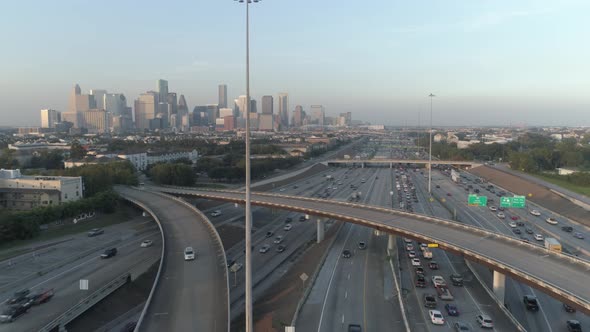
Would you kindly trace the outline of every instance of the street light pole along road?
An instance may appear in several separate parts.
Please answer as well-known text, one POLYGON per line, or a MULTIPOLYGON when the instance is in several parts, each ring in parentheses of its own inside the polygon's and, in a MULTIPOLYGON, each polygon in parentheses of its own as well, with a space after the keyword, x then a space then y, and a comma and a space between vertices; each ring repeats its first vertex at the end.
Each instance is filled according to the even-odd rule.
POLYGON ((430 196, 432 196, 431 185, 432 165, 432 113, 433 97, 435 97, 435 95, 431 93, 429 96, 430 98, 430 120, 429 141, 429 162, 428 183, 428 191, 430 196))
POLYGON ((247 95, 245 109, 246 117, 245 152, 245 185, 246 189, 245 198, 245 283, 245 314, 246 332, 253 332, 252 293, 252 288, 251 243, 252 216, 251 211, 251 184, 250 139, 250 93, 249 70, 249 4, 253 2, 256 3, 261 0, 233 0, 245 4, 246 10, 246 97, 247 95))

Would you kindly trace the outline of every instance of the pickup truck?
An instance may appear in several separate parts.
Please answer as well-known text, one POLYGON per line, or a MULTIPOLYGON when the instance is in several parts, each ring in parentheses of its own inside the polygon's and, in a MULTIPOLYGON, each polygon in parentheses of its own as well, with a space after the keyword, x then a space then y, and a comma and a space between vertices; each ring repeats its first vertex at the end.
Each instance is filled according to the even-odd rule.
POLYGON ((442 300, 449 301, 454 300, 454 298, 452 294, 450 293, 449 289, 443 286, 438 286, 440 287, 435 287, 439 298, 442 300))
POLYGON ((31 305, 39 305, 48 302, 54 295, 54 289, 49 289, 34 294, 34 295, 28 297, 28 299, 27 303, 31 305))

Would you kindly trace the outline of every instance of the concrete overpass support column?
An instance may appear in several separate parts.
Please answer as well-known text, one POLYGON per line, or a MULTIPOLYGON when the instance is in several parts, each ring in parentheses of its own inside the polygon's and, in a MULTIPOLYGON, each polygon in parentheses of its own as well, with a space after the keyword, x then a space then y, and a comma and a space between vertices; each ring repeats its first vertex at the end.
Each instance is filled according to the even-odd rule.
POLYGON ((365 163, 363 163, 365 162, 361 163, 361 168, 364 168, 365 167, 365 163))
POLYGON ((391 234, 388 237, 388 243, 387 247, 388 251, 393 250, 394 250, 395 246, 396 238, 396 236, 391 234))
POLYGON ((325 222, 320 219, 318 219, 317 222, 317 243, 321 243, 324 239, 325 235, 325 222))
POLYGON ((505 275, 501 273, 494 270, 493 275, 493 291, 496 297, 500 303, 505 303, 505 275))
POLYGON ((390 167, 388 168, 392 169, 393 167, 393 163, 390 163, 389 165, 390 167))

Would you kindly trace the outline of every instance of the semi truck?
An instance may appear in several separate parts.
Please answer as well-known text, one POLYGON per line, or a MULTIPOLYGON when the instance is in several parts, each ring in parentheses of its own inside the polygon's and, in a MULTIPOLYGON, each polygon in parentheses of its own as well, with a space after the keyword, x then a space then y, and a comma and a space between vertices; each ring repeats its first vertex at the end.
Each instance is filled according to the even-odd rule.
POLYGON ((552 251, 560 252, 562 251, 562 247, 560 243, 555 238, 551 238, 547 237, 546 239, 545 237, 545 248, 552 251))

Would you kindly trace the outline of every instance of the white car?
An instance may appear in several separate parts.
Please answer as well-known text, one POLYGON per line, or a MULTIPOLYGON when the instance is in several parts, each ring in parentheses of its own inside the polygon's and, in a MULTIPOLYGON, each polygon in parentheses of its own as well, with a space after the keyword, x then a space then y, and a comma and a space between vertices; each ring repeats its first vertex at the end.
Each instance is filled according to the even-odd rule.
POLYGON ((514 222, 510 222, 509 225, 511 228, 516 228, 517 226, 518 225, 514 222))
POLYGON ((429 310, 429 315, 432 323, 436 325, 444 325, 445 323, 444 317, 443 317, 442 313, 438 310, 429 310))
POLYGON ((497 207, 493 206, 491 206, 488 208, 492 211, 497 211, 497 207))
POLYGON ((543 241, 544 240, 544 236, 541 234, 534 234, 534 236, 535 240, 539 241, 543 241))
POLYGON ((280 236, 277 236, 273 242, 276 244, 280 244, 283 240, 283 236, 279 235, 280 236))
POLYGON ((530 214, 535 216, 539 216, 542 214, 537 210, 532 210, 531 209, 530 214))
POLYGON ((504 213, 503 212, 499 212, 497 215, 497 217, 501 219, 505 219, 506 217, 504 213))
POLYGON ((548 223, 554 225, 558 224, 557 220, 555 218, 549 217, 546 219, 547 224, 548 223))
POLYGON ((412 240, 407 238, 404 238, 404 242, 407 244, 412 244, 412 240))
POLYGON ((283 192, 285 191, 285 188, 282 188, 278 191, 283 192))
POLYGON ((408 257, 411 258, 415 258, 416 256, 416 255, 415 251, 409 251, 408 253, 408 257))
POLYGON ((265 253, 269 251, 270 247, 270 245, 266 244, 262 246, 259 250, 260 253, 265 253))
POLYGON ((446 286, 446 282, 444 278, 441 276, 433 276, 432 278, 432 282, 434 287, 442 286, 442 287, 446 286))
POLYGON ((406 250, 409 251, 410 251, 414 250, 414 246, 411 244, 407 244, 406 246, 406 250))
POLYGON ((476 320, 479 326, 483 328, 493 328, 493 322, 491 318, 488 315, 482 314, 476 316, 476 320))
POLYGON ((210 215, 213 217, 217 217, 221 215, 221 213, 222 215, 221 210, 217 210, 213 211, 210 215))
POLYGON ((196 255, 194 249, 191 247, 186 247, 184 251, 184 260, 186 261, 190 260, 194 260, 196 255))
POLYGON ((143 248, 149 247, 153 245, 153 241, 151 240, 144 240, 141 244, 140 246, 143 248))
POLYGON ((287 224, 282 228, 286 231, 290 231, 292 229, 292 225, 291 224, 287 224))
POLYGON ((419 258, 414 258, 411 260, 412 266, 421 266, 421 263, 419 258))

